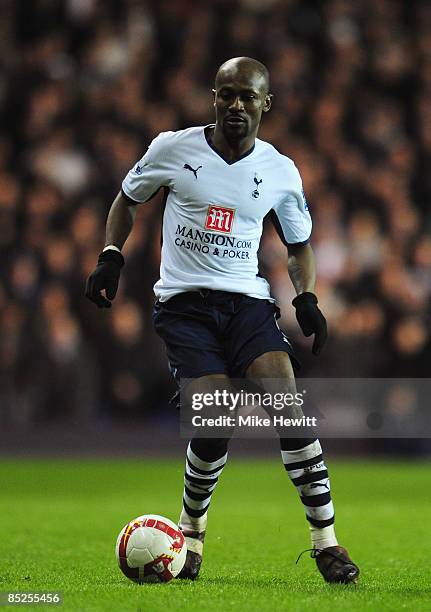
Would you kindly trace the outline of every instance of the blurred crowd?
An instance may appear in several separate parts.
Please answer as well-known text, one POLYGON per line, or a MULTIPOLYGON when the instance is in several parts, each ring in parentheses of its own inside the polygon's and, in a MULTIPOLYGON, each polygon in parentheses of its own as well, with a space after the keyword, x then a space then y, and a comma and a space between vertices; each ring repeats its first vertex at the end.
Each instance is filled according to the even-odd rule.
POLYGON ((287 272, 286 251, 270 224, 266 227, 261 250, 262 268, 283 311, 281 323, 298 348, 305 376, 364 377, 428 377, 431 363, 430 305, 431 295, 431 3, 418 0, 163 0, 3 0, 0 4, 0 254, 0 422, 26 425, 49 418, 82 423, 166 413, 172 387, 162 345, 151 328, 152 286, 158 277, 161 213, 160 197, 140 208, 135 228, 123 251, 127 262, 114 308, 100 311, 83 297, 84 284, 104 243, 104 226, 109 208, 128 169, 142 156, 152 138, 160 132, 213 122, 211 90, 217 65, 232 56, 247 55, 265 62, 270 70, 274 102, 259 135, 297 162, 314 221, 312 243, 317 257, 319 302, 328 320, 331 338, 320 360, 310 356, 310 341, 301 336, 290 302, 294 296, 287 272))

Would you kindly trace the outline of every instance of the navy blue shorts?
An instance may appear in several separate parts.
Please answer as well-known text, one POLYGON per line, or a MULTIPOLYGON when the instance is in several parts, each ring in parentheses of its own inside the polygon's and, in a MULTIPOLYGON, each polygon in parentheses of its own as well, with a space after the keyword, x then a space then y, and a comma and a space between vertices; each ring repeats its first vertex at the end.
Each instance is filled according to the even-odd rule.
POLYGON ((247 369, 258 356, 270 351, 283 351, 289 353, 294 369, 299 367, 288 338, 278 327, 277 320, 280 316, 280 311, 275 304, 267 300, 250 297, 242 294, 222 291, 202 290, 198 292, 187 292, 179 294, 165 302, 157 302, 154 309, 153 318, 156 332, 165 342, 171 371, 178 384, 180 378, 195 378, 210 374, 224 373, 233 378, 244 378, 247 369))

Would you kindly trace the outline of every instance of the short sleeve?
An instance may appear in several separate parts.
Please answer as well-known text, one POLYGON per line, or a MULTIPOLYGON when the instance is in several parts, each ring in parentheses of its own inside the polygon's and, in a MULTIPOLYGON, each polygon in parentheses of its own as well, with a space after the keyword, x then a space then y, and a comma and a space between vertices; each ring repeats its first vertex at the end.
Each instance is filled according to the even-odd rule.
POLYGON ((136 204, 146 202, 152 198, 162 186, 169 186, 171 179, 169 169, 170 169, 169 158, 169 137, 173 132, 165 132, 158 135, 151 143, 148 149, 144 155, 130 170, 122 182, 122 191, 126 198, 136 204))
POLYGON ((289 173, 289 185, 284 196, 281 199, 273 208, 271 212, 271 216, 283 242, 288 246, 292 245, 307 244, 310 238, 312 227, 312 221, 303 189, 301 176, 295 165, 289 173))

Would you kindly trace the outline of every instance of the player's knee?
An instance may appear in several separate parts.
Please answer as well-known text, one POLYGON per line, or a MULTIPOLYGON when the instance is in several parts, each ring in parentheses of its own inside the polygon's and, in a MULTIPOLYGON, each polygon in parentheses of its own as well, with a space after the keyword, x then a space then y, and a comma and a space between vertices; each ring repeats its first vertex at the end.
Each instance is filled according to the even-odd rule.
POLYGON ((295 379, 293 367, 288 353, 281 351, 270 351, 259 356, 251 363, 246 372, 246 378, 269 378, 274 379, 279 378, 289 382, 287 383, 294 388, 295 384, 295 379))

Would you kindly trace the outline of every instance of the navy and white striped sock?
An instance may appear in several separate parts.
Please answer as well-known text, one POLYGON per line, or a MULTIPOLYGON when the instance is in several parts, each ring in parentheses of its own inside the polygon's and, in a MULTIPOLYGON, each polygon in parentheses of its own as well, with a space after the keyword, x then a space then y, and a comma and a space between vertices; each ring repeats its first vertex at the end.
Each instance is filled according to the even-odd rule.
MULTIPOLYGON (((195 529, 199 524, 199 518, 204 516, 207 512, 210 504, 212 493, 213 493, 227 460, 227 444, 218 444, 216 454, 221 455, 216 458, 209 460, 204 460, 198 456, 199 449, 199 445, 192 440, 187 449, 186 464, 184 483, 183 507, 185 511, 190 518, 192 523, 196 524, 195 529)), ((212 441, 210 439, 205 441, 211 448, 212 441)), ((205 453, 200 453, 201 457, 205 453)), ((205 457, 207 459, 209 455, 205 457)))
POLYGON ((333 503, 331 498, 329 477, 327 468, 323 459, 322 450, 319 440, 315 440, 300 449, 282 450, 289 445, 289 441, 281 439, 281 453, 284 466, 292 482, 295 486, 305 507, 306 517, 310 524, 312 543, 315 548, 324 548, 337 545, 337 541, 333 525, 335 520, 333 503))

